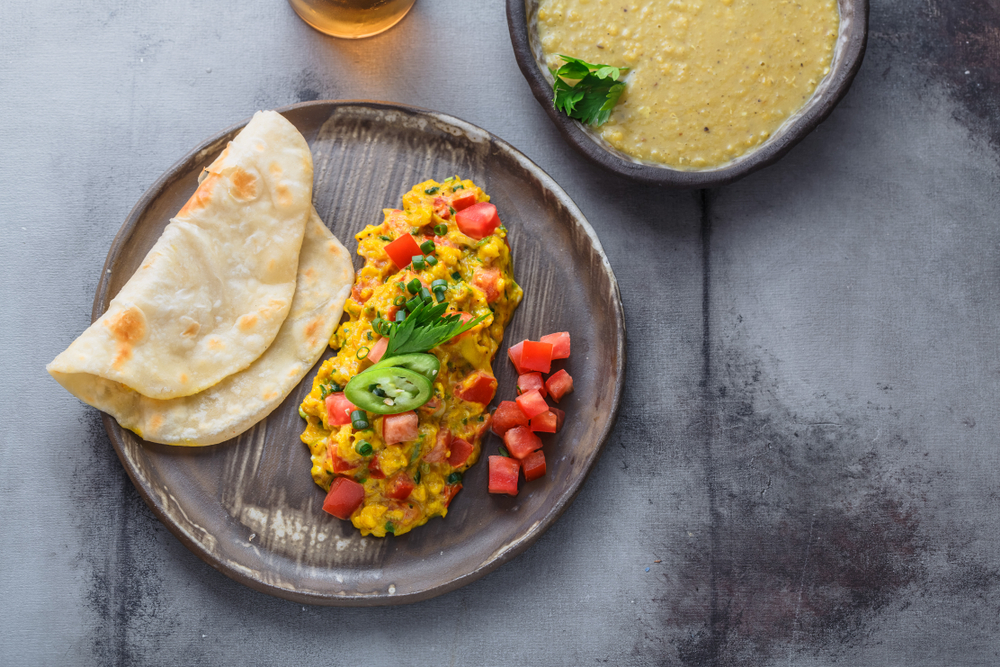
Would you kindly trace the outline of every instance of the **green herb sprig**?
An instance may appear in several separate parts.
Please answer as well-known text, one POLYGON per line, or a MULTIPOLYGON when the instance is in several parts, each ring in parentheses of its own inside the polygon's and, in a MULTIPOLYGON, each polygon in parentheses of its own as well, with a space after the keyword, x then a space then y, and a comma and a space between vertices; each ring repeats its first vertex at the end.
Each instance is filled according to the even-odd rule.
POLYGON ((486 318, 484 314, 463 324, 460 316, 456 314, 443 316, 449 304, 445 302, 432 305, 432 299, 424 297, 402 321, 392 322, 381 320, 372 324, 380 334, 389 339, 383 358, 388 358, 405 354, 426 352, 436 346, 474 327, 486 318))
POLYGON ((554 94, 553 103, 556 109, 563 111, 566 115, 596 127, 607 121, 614 106, 618 101, 624 89, 624 83, 618 80, 629 69, 599 64, 592 64, 576 58, 559 54, 564 64, 556 70, 551 71, 555 81, 553 88, 554 94), (567 80, 577 82, 571 85, 567 80))

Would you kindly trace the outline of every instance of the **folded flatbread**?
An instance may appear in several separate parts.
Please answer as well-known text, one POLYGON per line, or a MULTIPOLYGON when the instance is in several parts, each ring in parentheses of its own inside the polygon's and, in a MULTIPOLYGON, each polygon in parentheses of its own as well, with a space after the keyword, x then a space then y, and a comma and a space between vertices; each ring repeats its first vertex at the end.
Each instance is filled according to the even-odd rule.
POLYGON ((167 226, 138 269, 111 302, 107 311, 47 367, 53 375, 87 375, 120 383, 147 397, 165 399, 192 395, 251 365, 273 342, 291 307, 304 231, 311 214, 313 167, 310 149, 298 129, 274 111, 258 112, 204 173, 199 188, 167 226))
POLYGON ((175 445, 210 445, 235 437, 265 417, 282 402, 320 357, 341 317, 343 307, 352 287, 354 274, 349 253, 323 224, 317 214, 313 212, 302 244, 297 276, 297 285, 290 311, 273 342, 263 354, 247 368, 227 377, 212 387, 195 395, 165 400, 153 399, 142 395, 121 383, 99 377, 50 371, 57 381, 83 401, 110 414, 123 426, 149 441, 175 445))

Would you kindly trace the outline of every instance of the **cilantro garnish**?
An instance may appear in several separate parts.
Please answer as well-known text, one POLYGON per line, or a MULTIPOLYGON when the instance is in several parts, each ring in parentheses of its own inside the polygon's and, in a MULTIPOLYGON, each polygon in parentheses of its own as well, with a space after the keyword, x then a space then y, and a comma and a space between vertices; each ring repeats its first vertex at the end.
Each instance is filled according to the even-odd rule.
POLYGON ((555 107, 564 112, 568 116, 593 126, 599 126, 608 120, 611 110, 618 101, 624 89, 624 83, 618 81, 619 77, 629 69, 599 64, 591 64, 579 59, 559 54, 564 64, 552 72, 555 82, 553 86, 554 94, 553 102, 555 107), (572 86, 567 80, 576 82, 572 86))
POLYGON ((390 322, 377 318, 373 325, 379 333, 389 339, 383 358, 388 358, 405 354, 425 352, 472 328, 486 318, 484 314, 463 324, 460 316, 456 314, 443 316, 449 304, 445 302, 432 305, 432 299, 423 299, 402 321, 390 322))

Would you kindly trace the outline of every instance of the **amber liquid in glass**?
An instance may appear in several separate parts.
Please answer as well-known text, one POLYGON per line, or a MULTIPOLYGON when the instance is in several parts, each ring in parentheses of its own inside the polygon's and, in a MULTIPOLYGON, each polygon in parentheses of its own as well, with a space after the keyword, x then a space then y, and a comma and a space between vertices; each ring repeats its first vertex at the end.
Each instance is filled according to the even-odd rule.
POLYGON ((303 20, 314 28, 329 35, 344 38, 361 38, 375 35, 391 27, 404 17, 416 0, 289 0, 290 5, 303 20))

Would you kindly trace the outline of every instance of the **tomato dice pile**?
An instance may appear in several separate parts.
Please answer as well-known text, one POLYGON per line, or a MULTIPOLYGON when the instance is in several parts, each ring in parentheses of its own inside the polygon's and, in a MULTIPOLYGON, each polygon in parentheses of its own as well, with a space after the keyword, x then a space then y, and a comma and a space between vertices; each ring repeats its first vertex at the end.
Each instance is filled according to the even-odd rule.
POLYGON ((573 390, 573 379, 565 369, 561 369, 544 378, 542 373, 550 373, 553 360, 566 359, 570 356, 570 333, 559 332, 544 336, 538 341, 525 340, 509 348, 508 355, 519 375, 517 383, 518 395, 514 401, 502 401, 492 415, 491 427, 494 433, 503 439, 501 455, 489 456, 489 492, 517 496, 519 473, 523 471, 526 482, 545 476, 546 466, 542 440, 537 433, 557 433, 563 424, 565 413, 546 402, 547 397, 557 402, 573 390))

